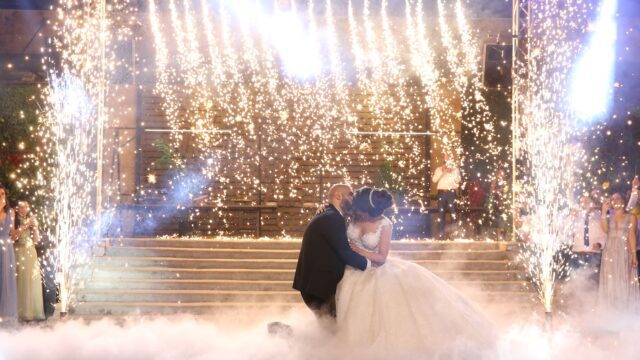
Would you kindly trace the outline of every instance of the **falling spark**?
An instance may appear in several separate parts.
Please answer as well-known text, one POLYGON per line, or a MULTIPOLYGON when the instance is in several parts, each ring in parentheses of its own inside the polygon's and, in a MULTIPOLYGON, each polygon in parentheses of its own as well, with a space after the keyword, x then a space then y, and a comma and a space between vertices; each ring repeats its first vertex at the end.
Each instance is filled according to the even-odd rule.
POLYGON ((547 1, 543 3, 531 3, 530 21, 531 27, 526 68, 516 74, 515 86, 525 86, 520 100, 523 108, 522 117, 519 121, 521 128, 516 129, 515 140, 522 144, 518 157, 524 164, 519 170, 522 179, 519 203, 529 221, 528 234, 521 231, 521 235, 528 238, 522 260, 527 266, 546 311, 550 312, 552 308, 556 281, 559 275, 566 270, 566 264, 559 259, 567 248, 566 243, 569 238, 566 223, 569 207, 567 195, 578 168, 579 153, 571 143, 576 135, 575 120, 570 109, 568 92, 571 70, 581 43, 576 35, 585 27, 587 4, 579 0, 565 1, 547 1))
POLYGON ((51 231, 53 240, 57 243, 57 254, 62 312, 67 312, 76 274, 72 269, 87 261, 86 242, 90 234, 87 224, 94 220, 95 215, 92 197, 97 175, 95 168, 97 160, 95 143, 97 139, 97 120, 95 104, 80 81, 69 74, 55 75, 50 76, 47 98, 49 102, 45 120, 50 148, 51 162, 51 187, 53 202, 53 210, 56 215, 54 227, 51 231))

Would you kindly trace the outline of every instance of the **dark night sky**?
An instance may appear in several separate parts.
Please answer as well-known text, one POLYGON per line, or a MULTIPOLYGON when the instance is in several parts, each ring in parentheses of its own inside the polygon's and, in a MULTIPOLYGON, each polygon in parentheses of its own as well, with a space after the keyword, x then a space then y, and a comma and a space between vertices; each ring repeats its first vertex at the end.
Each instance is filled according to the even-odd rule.
POLYGON ((54 1, 48 0, 0 0, 0 8, 5 9, 48 9, 50 5, 54 4, 54 1))

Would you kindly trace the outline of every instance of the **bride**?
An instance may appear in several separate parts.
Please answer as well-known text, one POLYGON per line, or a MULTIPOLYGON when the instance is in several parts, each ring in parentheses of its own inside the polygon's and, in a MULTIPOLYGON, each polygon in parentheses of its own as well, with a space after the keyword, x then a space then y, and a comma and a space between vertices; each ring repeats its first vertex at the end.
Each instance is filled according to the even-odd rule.
POLYGON ((375 263, 385 263, 379 267, 360 271, 347 266, 344 276, 338 286, 336 296, 337 324, 342 338, 353 344, 358 344, 373 351, 428 355, 429 358, 444 357, 478 358, 480 349, 491 347, 495 339, 494 326, 479 309, 467 300, 456 290, 430 271, 414 263, 395 258, 388 257, 392 232, 392 222, 381 214, 392 205, 392 197, 387 191, 366 187, 357 191, 353 200, 354 219, 347 229, 348 238, 354 250, 375 263))

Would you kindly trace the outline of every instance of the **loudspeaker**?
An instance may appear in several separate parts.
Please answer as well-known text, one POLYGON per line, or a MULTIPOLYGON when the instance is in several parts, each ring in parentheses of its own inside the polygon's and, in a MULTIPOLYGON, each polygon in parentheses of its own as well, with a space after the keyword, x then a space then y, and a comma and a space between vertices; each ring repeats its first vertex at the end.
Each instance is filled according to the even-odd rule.
POLYGON ((509 87, 512 83, 512 45, 496 44, 485 44, 483 60, 483 83, 486 88, 499 89, 503 89, 509 87))

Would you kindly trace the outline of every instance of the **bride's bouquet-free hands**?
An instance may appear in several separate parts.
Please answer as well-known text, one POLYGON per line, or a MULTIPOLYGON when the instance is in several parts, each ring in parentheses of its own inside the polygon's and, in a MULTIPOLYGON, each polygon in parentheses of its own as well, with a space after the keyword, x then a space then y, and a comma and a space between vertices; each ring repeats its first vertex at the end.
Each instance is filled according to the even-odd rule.
POLYGON ((384 265, 384 262, 379 262, 374 260, 369 256, 371 252, 368 251, 363 249, 355 244, 354 242, 350 241, 349 240, 349 245, 353 251, 366 258, 370 260, 373 267, 378 267, 384 265))

